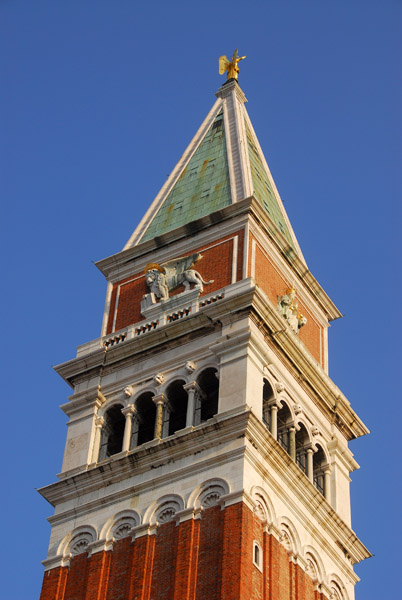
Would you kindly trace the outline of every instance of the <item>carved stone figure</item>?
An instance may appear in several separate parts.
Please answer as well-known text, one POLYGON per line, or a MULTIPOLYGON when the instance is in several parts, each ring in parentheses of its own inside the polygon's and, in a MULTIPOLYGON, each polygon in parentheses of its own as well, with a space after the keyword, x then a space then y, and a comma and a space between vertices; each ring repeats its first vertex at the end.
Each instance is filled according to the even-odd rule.
POLYGON ((185 364, 185 369, 189 374, 193 373, 196 369, 196 367, 195 363, 191 361, 187 361, 185 364))
POLYGON ((165 378, 163 374, 161 373, 156 373, 153 378, 153 382, 154 381, 156 385, 160 385, 164 382, 165 378))
POLYGON ((298 304, 296 298, 296 290, 293 288, 288 288, 283 296, 278 296, 278 300, 277 304, 278 310, 281 314, 288 322, 288 323, 295 333, 298 334, 299 330, 307 323, 307 318, 298 312, 298 304))
POLYGON ((227 70, 227 80, 234 79, 238 79, 239 70, 238 63, 242 60, 246 58, 246 56, 238 57, 238 50, 236 49, 230 61, 225 54, 219 57, 219 72, 222 76, 227 70))
POLYGON ((199 273, 191 267, 202 258, 201 254, 197 253, 187 257, 181 257, 173 261, 168 262, 161 265, 154 263, 148 264, 145 269, 145 279, 150 291, 155 297, 166 301, 169 297, 169 292, 179 286, 184 285, 186 291, 190 289, 191 284, 195 284, 193 289, 198 289, 201 293, 203 290, 203 286, 211 284, 215 280, 205 281, 199 273))
POLYGON ((134 390, 133 386, 129 385, 124 388, 124 393, 126 397, 130 397, 134 394, 134 390))

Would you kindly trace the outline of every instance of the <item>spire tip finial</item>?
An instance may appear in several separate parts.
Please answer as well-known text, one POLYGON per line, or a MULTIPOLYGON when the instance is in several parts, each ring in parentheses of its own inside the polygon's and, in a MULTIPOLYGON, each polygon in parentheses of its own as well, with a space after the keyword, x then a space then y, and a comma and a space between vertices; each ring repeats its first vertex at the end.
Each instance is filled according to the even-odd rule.
POLYGON ((227 81, 231 79, 238 79, 239 70, 238 63, 242 60, 246 58, 246 56, 239 57, 237 56, 238 50, 236 48, 230 61, 225 54, 219 57, 219 74, 224 74, 227 70, 227 81))

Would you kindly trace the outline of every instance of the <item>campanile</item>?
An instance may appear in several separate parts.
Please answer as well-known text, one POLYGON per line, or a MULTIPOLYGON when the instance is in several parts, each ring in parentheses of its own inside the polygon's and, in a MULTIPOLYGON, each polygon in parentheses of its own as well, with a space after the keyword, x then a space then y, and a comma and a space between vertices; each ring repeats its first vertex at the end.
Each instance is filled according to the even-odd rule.
POLYGON ((63 464, 57 481, 39 491, 54 508, 41 600, 353 600, 356 577, 352 566, 370 555, 351 528, 349 475, 357 466, 347 442, 369 432, 328 374, 328 326, 342 315, 309 271, 245 108, 246 98, 237 81, 237 54, 221 67, 231 75, 216 94, 217 98, 195 136, 122 251, 96 263, 108 282, 101 337, 78 347, 76 357, 55 368, 73 391, 62 408, 69 420, 63 464))

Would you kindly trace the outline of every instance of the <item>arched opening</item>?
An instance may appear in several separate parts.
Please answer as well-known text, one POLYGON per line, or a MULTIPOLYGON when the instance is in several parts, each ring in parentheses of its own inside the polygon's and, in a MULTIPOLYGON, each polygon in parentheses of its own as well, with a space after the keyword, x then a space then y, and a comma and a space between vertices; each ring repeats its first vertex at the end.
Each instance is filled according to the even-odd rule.
POLYGON ((274 393, 272 387, 268 381, 268 380, 264 378, 263 383, 263 391, 262 414, 262 419, 266 426, 271 430, 271 415, 270 408, 271 404, 274 399, 274 393))
POLYGON ((306 427, 302 424, 300 424, 300 429, 296 433, 296 462, 302 471, 307 475, 307 450, 310 446, 310 441, 308 433, 306 427))
POLYGON ((135 404, 137 411, 137 432, 135 431, 136 427, 133 427, 133 437, 137 434, 137 438, 133 444, 133 446, 140 445, 152 440, 154 437, 156 410, 156 406, 153 400, 153 394, 150 392, 146 392, 140 396, 139 396, 135 404))
POLYGON ((196 410, 200 411, 200 414, 196 415, 196 424, 200 422, 204 422, 213 417, 218 411, 219 385, 219 381, 217 377, 217 370, 211 367, 202 371, 197 380, 197 384, 201 390, 201 395, 200 402, 197 403, 196 410), (200 418, 197 421, 197 416, 200 418))
POLYGON ((172 435, 177 431, 186 427, 188 395, 183 386, 186 382, 182 380, 176 380, 169 385, 166 392, 166 396, 168 400, 169 407, 165 412, 165 422, 168 421, 168 435, 172 435))
POLYGON ((102 460, 122 451, 122 446, 125 424, 125 418, 121 411, 123 407, 122 405, 114 405, 107 410, 104 416, 105 422, 102 429, 99 456, 99 460, 102 460))
POLYGON ((324 495, 325 490, 324 473, 325 467, 327 466, 327 462, 325 454, 321 446, 317 445, 318 450, 314 453, 313 458, 313 482, 316 488, 324 495))
POLYGON ((278 430, 278 440, 284 449, 290 454, 290 443, 289 428, 292 423, 292 416, 290 410, 286 404, 283 404, 282 408, 278 412, 277 416, 278 430))

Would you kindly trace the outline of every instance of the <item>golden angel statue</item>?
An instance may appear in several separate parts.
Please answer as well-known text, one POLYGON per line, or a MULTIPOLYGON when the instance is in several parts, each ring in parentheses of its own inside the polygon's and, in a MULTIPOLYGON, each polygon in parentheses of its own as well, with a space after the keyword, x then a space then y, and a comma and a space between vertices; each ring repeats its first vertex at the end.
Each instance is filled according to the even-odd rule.
POLYGON ((237 56, 238 50, 236 49, 230 61, 225 55, 219 56, 219 74, 224 74, 227 70, 227 80, 234 79, 238 80, 238 76, 239 70, 238 63, 242 60, 246 58, 246 56, 239 57, 237 56))

